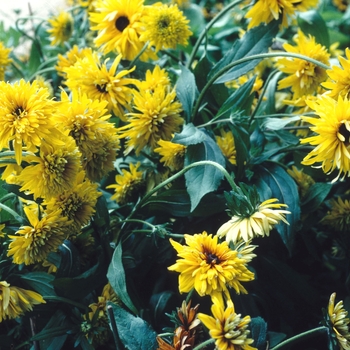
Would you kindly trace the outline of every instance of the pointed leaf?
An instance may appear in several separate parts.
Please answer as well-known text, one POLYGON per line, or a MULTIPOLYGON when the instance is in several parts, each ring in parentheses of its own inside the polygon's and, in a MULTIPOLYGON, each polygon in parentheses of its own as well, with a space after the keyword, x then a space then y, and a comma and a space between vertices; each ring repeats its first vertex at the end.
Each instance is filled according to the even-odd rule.
POLYGON ((54 280, 54 276, 44 272, 31 272, 21 276, 21 279, 27 284, 35 291, 43 296, 56 296, 56 294, 53 287, 52 282, 54 280))
POLYGON ((253 318, 252 318, 250 323, 249 326, 251 331, 251 335, 254 340, 253 346, 260 350, 266 349, 266 347, 267 325, 263 318, 259 317, 255 317, 253 318))
POLYGON ((305 212, 310 213, 314 211, 322 204, 329 193, 332 187, 332 184, 326 183, 315 183, 315 184, 311 186, 303 199, 303 201, 301 205, 302 211, 305 212))
POLYGON ((207 135, 197 128, 191 123, 188 124, 183 127, 183 129, 181 133, 176 133, 172 141, 172 142, 184 145, 186 146, 193 145, 201 143, 207 139, 207 135))
POLYGON ((292 122, 298 121, 300 120, 300 116, 293 116, 293 117, 273 118, 266 118, 263 123, 263 126, 266 128, 273 130, 279 130, 286 126, 287 125, 292 122))

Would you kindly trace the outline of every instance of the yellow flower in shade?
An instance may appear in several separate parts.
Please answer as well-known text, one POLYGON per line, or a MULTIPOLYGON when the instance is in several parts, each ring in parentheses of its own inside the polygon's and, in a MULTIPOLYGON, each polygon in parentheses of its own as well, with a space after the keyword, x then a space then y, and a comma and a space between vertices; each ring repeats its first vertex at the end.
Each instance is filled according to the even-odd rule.
POLYGON ((180 293, 188 293, 193 288, 197 291, 200 296, 209 295, 214 299, 220 294, 224 294, 228 300, 230 299, 228 287, 234 288, 237 293, 248 293, 240 282, 247 282, 254 279, 254 273, 247 269, 247 260, 242 256, 238 250, 231 250, 227 242, 218 243, 218 237, 209 235, 204 231, 202 234, 184 235, 186 245, 182 245, 170 238, 170 242, 176 251, 179 258, 174 265, 168 267, 169 270, 179 272, 179 289, 180 293))
POLYGON ((337 200, 333 199, 331 201, 331 209, 322 220, 322 223, 330 226, 335 229, 339 231, 348 232, 350 231, 350 201, 346 199, 344 200, 340 197, 338 197, 337 200))
POLYGON ((116 175, 115 180, 116 183, 108 186, 106 188, 110 188, 115 190, 115 192, 112 196, 111 199, 115 200, 118 204, 122 205, 135 200, 140 193, 139 193, 144 184, 144 179, 142 171, 137 171, 140 165, 140 161, 135 165, 130 162, 130 172, 122 168, 122 174, 116 175))
POLYGON ((62 45, 69 40, 72 34, 74 22, 71 14, 67 12, 60 12, 58 15, 48 20, 50 27, 47 31, 50 35, 51 43, 52 46, 58 45, 62 45))
POLYGON ((0 224, 0 238, 6 237, 5 236, 5 235, 4 231, 3 231, 6 226, 5 224, 0 224))
POLYGON ((95 212, 96 201, 101 194, 97 189, 98 185, 85 178, 85 172, 81 171, 78 175, 71 189, 62 192, 58 195, 43 203, 46 207, 46 211, 49 213, 61 210, 61 215, 72 221, 70 228, 71 234, 75 233, 79 233, 80 229, 88 223, 95 212))
POLYGON ((66 237, 66 228, 69 223, 67 218, 62 216, 59 210, 49 213, 41 218, 39 218, 38 213, 27 206, 24 209, 24 210, 31 226, 21 226, 15 235, 11 235, 7 236, 13 241, 9 245, 7 256, 12 256, 14 264, 23 264, 28 265, 44 261, 50 252, 55 252, 57 249, 63 242, 66 237))
POLYGON ((159 153, 160 157, 160 162, 164 163, 164 165, 168 167, 173 171, 177 171, 183 168, 184 162, 184 158, 186 150, 186 146, 179 144, 173 143, 169 141, 159 140, 158 143, 159 147, 154 149, 154 152, 159 153))
POLYGON ((300 140, 302 144, 308 143, 316 147, 303 159, 302 164, 307 165, 312 165, 315 163, 320 163, 323 171, 328 175, 335 170, 339 171, 338 175, 332 182, 336 181, 343 172, 343 177, 350 176, 350 101, 339 96, 337 101, 326 95, 321 95, 317 101, 307 101, 308 105, 314 110, 319 117, 302 117, 302 119, 312 125, 310 128, 316 135, 300 140))
POLYGON ((336 339, 339 346, 341 350, 350 350, 350 328, 349 330, 350 319, 347 317, 348 313, 344 308, 343 301, 339 301, 335 306, 336 293, 332 293, 329 300, 327 320, 330 328, 331 328, 331 333, 336 339))
POLYGON ((81 155, 73 139, 67 136, 63 139, 65 144, 59 147, 50 144, 46 142, 41 145, 39 155, 28 155, 25 159, 30 165, 26 166, 18 176, 18 180, 22 185, 21 190, 33 194, 35 199, 39 197, 47 199, 60 194, 64 191, 72 189, 81 166, 80 161, 81 155))
POLYGON ((226 309, 222 301, 216 300, 211 307, 212 316, 200 313, 199 312, 198 317, 203 324, 208 328, 211 338, 215 340, 216 350, 257 350, 250 345, 255 341, 249 337, 250 332, 248 326, 251 321, 250 315, 242 318, 241 314, 236 313, 232 302, 228 303, 226 309))
POLYGON ((348 7, 349 4, 347 0, 332 0, 332 3, 339 11, 344 12, 345 12, 348 7))
POLYGON ((12 50, 11 48, 6 48, 3 43, 3 42, 0 41, 0 81, 4 80, 5 76, 5 70, 8 65, 12 62, 12 59, 8 57, 12 50))
MULTIPOLYGON (((134 59, 141 51, 145 43, 140 40, 140 36, 144 29, 140 19, 144 16, 144 0, 99 0, 96 5, 95 12, 90 12, 91 30, 98 31, 95 43, 104 54, 115 51, 123 57, 123 59, 130 60, 134 59)), ((148 60, 148 58, 157 58, 149 49, 140 56, 141 60, 148 60)))
MULTIPOLYGON (((291 88, 294 100, 305 95, 314 94, 317 90, 320 84, 327 80, 327 74, 325 69, 315 64, 302 59, 285 57, 287 58, 279 58, 276 63, 277 68, 288 76, 280 81, 278 85, 279 89, 291 88)), ((294 40, 297 45, 293 46, 287 43, 283 45, 284 48, 287 52, 299 54, 312 58, 326 65, 329 64, 330 55, 325 47, 317 43, 316 42, 314 37, 310 35, 306 37, 300 29, 294 40)))
POLYGON ((80 59, 72 66, 68 67, 63 70, 67 75, 66 84, 70 90, 79 90, 93 100, 104 100, 108 101, 108 107, 109 111, 113 111, 116 116, 124 119, 124 110, 131 101, 133 90, 127 85, 134 84, 134 79, 124 77, 135 69, 117 71, 122 56, 120 55, 114 59, 109 69, 107 67, 108 59, 101 63, 97 52, 87 52, 84 58, 80 59))
POLYGON ((74 45, 65 55, 59 54, 57 55, 58 59, 55 68, 57 71, 58 75, 63 76, 61 77, 66 77, 66 73, 63 71, 68 67, 72 66, 78 61, 76 60, 81 59, 88 55, 92 55, 92 50, 89 46, 89 48, 83 48, 79 49, 78 45, 74 45))
POLYGON ((20 164, 22 159, 22 150, 24 146, 27 151, 35 152, 44 139, 50 138, 53 141, 54 135, 57 131, 52 120, 52 116, 54 112, 53 102, 49 98, 49 91, 44 88, 40 88, 37 82, 30 83, 21 80, 13 84, 0 82, 0 149, 7 148, 11 148, 9 143, 13 143, 17 163, 20 164))
POLYGON ((305 196, 309 189, 315 182, 310 175, 304 173, 303 170, 299 170, 296 166, 292 166, 292 169, 287 169, 288 174, 294 179, 298 186, 299 194, 300 192, 300 197, 302 198, 305 196))
POLYGON ((223 154, 228 160, 231 164, 236 165, 236 150, 235 146, 234 139, 232 132, 230 131, 227 132, 223 130, 221 130, 221 136, 216 136, 216 139, 217 143, 223 154))
POLYGON ((156 52, 162 49, 175 49, 177 45, 181 45, 186 46, 188 43, 188 39, 192 34, 188 25, 189 21, 178 8, 177 5, 170 5, 157 3, 147 7, 146 13, 142 18, 145 29, 141 34, 140 39, 145 42, 149 41, 149 46, 155 47, 156 52))
POLYGON ((171 86, 170 84, 170 80, 168 74, 165 69, 161 69, 160 66, 156 65, 153 70, 154 71, 147 70, 146 73, 145 80, 144 80, 139 81, 138 79, 135 83, 139 91, 149 91, 152 93, 160 86, 167 88, 171 86))
POLYGON ((331 98, 337 99, 339 95, 344 98, 350 98, 350 49, 347 47, 345 51, 347 60, 343 57, 338 57, 340 63, 342 67, 337 66, 333 66, 331 70, 327 70, 327 74, 332 81, 323 82, 322 86, 331 90, 327 93, 331 98))
POLYGON ((173 134, 179 130, 184 121, 180 114, 182 111, 182 104, 176 100, 176 94, 175 90, 169 91, 160 86, 152 93, 149 91, 134 92, 134 109, 137 111, 128 114, 127 125, 119 128, 120 134, 120 138, 127 138, 125 154, 129 154, 134 149, 137 155, 146 147, 153 149, 157 146, 157 142, 162 139, 167 141, 171 139, 173 134))
POLYGON ((42 296, 34 291, 28 290, 10 285, 7 281, 0 281, 0 323, 7 319, 13 319, 18 317, 24 314, 25 312, 33 310, 33 306, 42 303, 46 303, 42 296))
POLYGON ((262 236, 268 236, 275 225, 282 221, 287 224, 289 224, 285 217, 286 214, 290 214, 290 211, 279 209, 287 206, 286 204, 276 203, 279 200, 273 198, 263 202, 257 206, 250 212, 241 214, 237 213, 227 222, 220 227, 217 234, 220 238, 226 237, 226 241, 236 243, 241 240, 248 242, 255 237, 262 236))

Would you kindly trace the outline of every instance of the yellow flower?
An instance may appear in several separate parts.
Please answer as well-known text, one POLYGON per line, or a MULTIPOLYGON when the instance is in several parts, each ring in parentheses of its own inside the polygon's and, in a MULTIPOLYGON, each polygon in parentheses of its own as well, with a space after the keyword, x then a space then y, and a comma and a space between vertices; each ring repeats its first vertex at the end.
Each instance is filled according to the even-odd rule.
POLYGON ((157 145, 157 142, 161 139, 167 141, 171 139, 173 134, 179 130, 184 121, 180 114, 182 110, 182 106, 180 102, 176 101, 176 93, 174 89, 169 92, 161 86, 152 93, 149 91, 134 92, 134 107, 136 112, 128 114, 128 124, 119 128, 120 134, 120 138, 127 138, 125 154, 129 153, 134 149, 137 155, 146 147, 148 147, 153 150, 157 145))
POLYGON ((5 69, 12 61, 12 59, 8 57, 11 52, 13 50, 10 48, 6 48, 3 43, 3 42, 0 41, 0 81, 5 79, 5 69))
POLYGON ((153 70, 154 71, 147 70, 146 73, 145 80, 138 81, 140 80, 135 81, 135 83, 139 91, 149 91, 152 93, 160 86, 167 88, 171 86, 170 84, 170 80, 167 72, 165 69, 161 69, 160 66, 156 65, 153 70))
POLYGON ((3 231, 6 226, 5 224, 0 224, 0 238, 1 238, 5 237, 5 233, 3 231))
POLYGON ((226 241, 236 243, 241 240, 248 242, 255 237, 262 236, 269 236, 270 232, 275 225, 282 221, 288 225, 285 215, 291 212, 279 208, 288 206, 284 204, 276 203, 279 200, 273 198, 263 202, 255 208, 255 211, 251 213, 244 213, 240 215, 235 215, 227 222, 220 227, 217 233, 219 238, 226 237, 226 241))
POLYGON ((105 188, 114 188, 115 192, 112 196, 111 199, 115 200, 118 204, 122 205, 130 202, 136 199, 134 197, 139 195, 140 189, 144 184, 144 179, 142 171, 137 171, 140 165, 140 161, 135 165, 130 162, 130 172, 122 168, 122 174, 116 175, 115 180, 116 184, 109 185, 105 188))
POLYGON ((41 218, 39 218, 37 213, 27 206, 24 210, 31 226, 21 226, 15 235, 11 235, 7 236, 13 241, 9 244, 9 248, 7 256, 13 256, 13 262, 16 264, 23 264, 28 265, 44 261, 50 252, 55 252, 57 249, 63 242, 66 236, 65 229, 69 223, 66 217, 62 217, 60 210, 45 215, 41 218))
POLYGON ((28 163, 33 163, 24 168, 18 177, 18 181, 22 184, 21 191, 27 191, 33 194, 35 199, 39 197, 47 199, 60 194, 65 190, 69 190, 73 187, 78 173, 81 167, 80 161, 81 155, 73 139, 68 136, 64 138, 64 145, 59 146, 54 146, 46 142, 41 145, 39 155, 29 155, 25 158, 28 163))
POLYGON ((177 5, 170 5, 157 3, 147 7, 146 13, 142 18, 145 29, 140 36, 140 40, 145 42, 149 40, 149 46, 155 47, 156 52, 162 49, 175 49, 177 45, 181 45, 186 46, 188 43, 188 39, 192 34, 188 25, 189 21, 178 8, 177 5))
POLYGON ((347 0, 332 0, 332 4, 340 11, 345 12, 348 7, 349 4, 347 0))
POLYGON ((73 18, 71 14, 67 12, 61 12, 57 15, 47 21, 50 23, 51 28, 46 31, 50 34, 51 44, 52 46, 59 45, 63 45, 67 41, 68 41, 72 34, 73 30, 73 18))
POLYGON ((230 131, 227 132, 223 130, 221 130, 221 136, 216 136, 216 141, 224 156, 228 159, 231 164, 236 165, 236 150, 235 146, 234 139, 232 132, 230 131))
POLYGON ((134 83, 134 79, 124 77, 135 69, 117 71, 122 56, 120 54, 113 62, 108 70, 107 65, 108 59, 101 63, 97 52, 87 52, 84 58, 80 59, 72 66, 68 67, 62 70, 67 74, 66 84, 70 90, 79 90, 93 100, 108 100, 108 110, 114 112, 116 116, 124 119, 124 110, 131 101, 133 90, 128 85, 134 83))
POLYGON ((304 173, 303 170, 299 170, 297 167, 293 166, 292 165, 292 169, 287 169, 288 174, 294 179, 298 186, 299 194, 300 192, 300 197, 302 198, 305 196, 309 189, 315 182, 310 175, 304 173))
POLYGON ((34 152, 41 144, 43 140, 48 138, 52 139, 53 135, 56 131, 52 118, 54 111, 53 102, 48 99, 49 95, 49 91, 44 88, 39 88, 38 82, 29 83, 22 80, 13 84, 0 82, 0 149, 7 148, 11 148, 10 144, 12 141, 17 163, 20 164, 22 159, 22 150, 23 146, 29 151, 34 152))
POLYGON ((42 296, 34 291, 28 290, 10 285, 7 281, 0 281, 0 323, 7 319, 13 319, 18 317, 24 314, 25 312, 33 310, 33 306, 42 303, 46 303, 42 296))
POLYGON ((340 63, 342 67, 334 66, 333 65, 332 69, 326 71, 329 77, 332 81, 323 82, 322 86, 331 90, 327 93, 331 98, 337 99, 339 95, 344 98, 350 98, 350 49, 347 47, 345 51, 347 59, 343 57, 338 57, 340 63))
POLYGON ((339 196, 337 200, 333 199, 331 201, 331 210, 327 214, 322 220, 322 223, 329 225, 335 229, 341 231, 346 232, 350 231, 350 201, 346 199, 344 200, 339 196))
POLYGON ((164 165, 168 167, 173 171, 177 171, 183 168, 184 163, 184 159, 186 148, 186 146, 179 144, 173 143, 169 141, 159 140, 158 143, 159 147, 154 149, 154 152, 158 153, 163 158, 160 158, 160 162, 164 163, 164 165))
POLYGON ((254 274, 246 266, 247 260, 243 258, 238 250, 231 250, 226 242, 218 243, 218 237, 209 235, 204 231, 202 234, 184 235, 186 245, 182 245, 170 239, 170 242, 176 251, 179 258, 174 265, 167 268, 171 271, 176 271, 180 273, 179 278, 179 289, 180 293, 188 293, 193 288, 197 291, 200 296, 209 295, 214 298, 219 294, 223 294, 230 300, 228 287, 234 288, 237 293, 248 293, 240 282, 247 282, 254 279, 254 274))
POLYGON ((340 349, 345 350, 350 350, 350 332, 349 327, 350 321, 348 317, 347 318, 348 312, 344 309, 343 302, 344 301, 340 301, 334 306, 335 301, 336 293, 332 293, 330 297, 328 308, 328 314, 331 330, 333 334, 336 338, 338 342, 340 349))
POLYGON ((311 165, 315 163, 321 163, 322 170, 328 175, 335 170, 340 170, 337 176, 332 182, 336 181, 343 172, 343 177, 350 175, 350 101, 339 96, 337 101, 326 95, 321 95, 317 101, 307 101, 308 105, 314 110, 319 117, 302 117, 303 120, 311 124, 310 129, 316 133, 316 135, 301 140, 301 144, 309 143, 316 147, 306 156, 302 162, 305 165, 311 165))
MULTIPOLYGON (((115 51, 123 57, 123 59, 130 60, 134 59, 140 52, 145 44, 140 40, 140 36, 143 30, 141 19, 144 14, 144 0, 98 0, 95 11, 90 13, 90 20, 92 23, 91 29, 99 32, 95 39, 95 43, 104 54, 115 51)), ((148 50, 141 55, 141 60, 148 60, 148 58, 152 58, 156 59, 156 57, 152 52, 148 50)))
MULTIPOLYGON (((317 91, 319 85, 327 79, 327 75, 326 70, 312 63, 302 59, 294 58, 281 58, 276 61, 277 68, 288 76, 280 81, 278 85, 278 89, 284 89, 290 87, 293 93, 293 99, 296 99, 304 95, 313 94, 317 91)), ((288 52, 304 55, 328 65, 330 56, 326 48, 317 43, 316 42, 314 37, 310 35, 307 37, 299 30, 297 36, 293 39, 297 45, 293 46, 287 43, 283 45, 284 49, 288 52)))
POLYGON ((208 328, 211 338, 215 340, 216 350, 255 350, 257 349, 249 345, 255 341, 252 339, 248 338, 250 331, 248 330, 248 326, 251 321, 250 315, 242 318, 241 314, 236 313, 232 302, 225 308, 222 301, 216 300, 211 307, 212 316, 200 313, 199 312, 198 317, 203 324, 208 328))

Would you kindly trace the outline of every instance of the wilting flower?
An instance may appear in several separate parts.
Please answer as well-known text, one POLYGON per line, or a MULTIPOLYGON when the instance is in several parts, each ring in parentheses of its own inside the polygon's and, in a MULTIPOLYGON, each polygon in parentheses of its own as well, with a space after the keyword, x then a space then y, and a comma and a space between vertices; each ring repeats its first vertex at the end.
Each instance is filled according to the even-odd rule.
POLYGON ((120 138, 127 138, 126 145, 125 154, 129 153, 134 149, 137 155, 146 147, 153 149, 157 146, 157 142, 162 139, 167 141, 171 139, 173 134, 179 130, 184 121, 180 114, 182 110, 182 106, 180 102, 176 101, 176 94, 175 90, 169 91, 160 86, 152 93, 149 91, 134 92, 134 108, 136 111, 128 114, 128 124, 119 128, 120 134, 120 138))
POLYGON ((192 35, 188 25, 189 21, 178 8, 177 5, 170 5, 157 3, 148 7, 146 12, 142 19, 145 29, 140 36, 140 40, 145 41, 143 42, 149 41, 149 46, 154 46, 156 51, 163 49, 175 49, 177 45, 181 45, 186 46, 188 42, 188 38, 192 35))
POLYGON ((247 260, 241 257, 239 251, 230 249, 227 242, 218 243, 218 236, 208 235, 205 231, 201 234, 189 235, 184 235, 186 245, 182 245, 170 238, 170 242, 176 251, 179 258, 174 265, 168 267, 169 270, 179 272, 179 289, 180 293, 187 293, 194 287, 200 296, 209 295, 213 298, 219 293, 223 293, 230 300, 228 287, 234 288, 237 293, 248 293, 240 282, 247 282, 254 279, 254 274, 246 266, 247 260))
POLYGON ((327 95, 321 95, 317 101, 307 101, 308 105, 318 114, 318 117, 302 117, 302 119, 312 125, 310 129, 316 133, 316 135, 301 140, 301 144, 309 143, 316 147, 306 156, 302 162, 305 165, 311 165, 315 163, 320 163, 323 170, 327 175, 337 169, 339 172, 337 176, 333 181, 336 181, 343 172, 343 177, 350 176, 350 101, 339 96, 337 101, 327 95))
POLYGON ((111 199, 115 200, 118 204, 122 205, 134 200, 135 196, 139 196, 139 190, 143 187, 144 183, 143 171, 137 171, 140 165, 140 161, 135 165, 130 163, 130 172, 122 168, 122 174, 116 175, 115 180, 116 184, 109 185, 105 188, 111 188, 115 190, 115 192, 112 196, 111 199))
POLYGON ((62 12, 48 20, 51 27, 46 31, 50 34, 51 44, 53 46, 57 45, 61 45, 68 41, 72 34, 73 30, 73 25, 74 23, 72 15, 68 12, 62 12))
POLYGON ((186 148, 186 146, 179 144, 174 143, 169 141, 159 140, 157 144, 161 147, 154 148, 154 152, 159 153, 160 157, 161 155, 160 162, 164 163, 164 165, 168 167, 173 171, 177 171, 183 168, 184 163, 184 159, 186 148))
POLYGON ((3 43, 3 42, 0 41, 0 81, 5 79, 5 70, 8 65, 12 62, 12 59, 8 57, 12 50, 11 48, 6 48, 3 43))
POLYGON ((9 245, 8 256, 13 256, 13 262, 16 264, 22 264, 29 265, 38 262, 44 261, 50 252, 55 252, 57 249, 63 242, 66 236, 65 229, 69 223, 67 218, 62 216, 60 211, 52 212, 41 217, 40 219, 38 211, 32 210, 30 206, 26 206, 24 210, 31 226, 21 226, 15 235, 11 235, 7 236, 13 241, 9 245))
POLYGON ((224 156, 228 159, 231 164, 236 165, 236 150, 233 135, 231 131, 227 131, 221 130, 221 136, 216 136, 216 141, 224 156))
POLYGON ((322 220, 322 224, 323 223, 330 226, 339 231, 348 232, 350 231, 350 201, 347 199, 343 200, 340 196, 336 199, 331 199, 331 209, 322 220))
MULTIPOLYGON (((320 84, 327 79, 327 74, 325 69, 315 64, 302 59, 284 57, 286 58, 279 58, 276 64, 278 69, 284 73, 286 73, 288 76, 280 81, 278 85, 278 89, 284 89, 290 87, 293 93, 293 99, 296 99, 305 95, 312 94, 316 91, 320 84)), ((283 45, 284 49, 288 52, 299 54, 312 58, 328 66, 330 55, 325 47, 320 44, 316 43, 315 39, 312 35, 306 36, 300 29, 294 40, 297 45, 293 46, 287 43, 283 45)))
POLYGON ((204 325, 208 328, 211 338, 215 340, 216 349, 221 350, 257 350, 250 345, 255 341, 248 337, 250 333, 248 326, 251 321, 250 315, 242 318, 241 314, 236 313, 232 302, 228 303, 228 305, 225 309, 223 301, 215 300, 211 308, 212 316, 200 313, 199 312, 198 317, 204 325))
POLYGON ((10 285, 7 281, 0 281, 0 323, 7 319, 13 319, 18 317, 24 314, 25 312, 33 310, 33 306, 42 303, 46 303, 42 296, 34 291, 28 290, 10 285))
POLYGON ((299 170, 296 166, 292 166, 292 169, 287 169, 288 174, 294 179, 298 186, 299 194, 300 192, 300 197, 302 198, 305 196, 309 189, 315 182, 311 176, 303 172, 303 170, 299 170))

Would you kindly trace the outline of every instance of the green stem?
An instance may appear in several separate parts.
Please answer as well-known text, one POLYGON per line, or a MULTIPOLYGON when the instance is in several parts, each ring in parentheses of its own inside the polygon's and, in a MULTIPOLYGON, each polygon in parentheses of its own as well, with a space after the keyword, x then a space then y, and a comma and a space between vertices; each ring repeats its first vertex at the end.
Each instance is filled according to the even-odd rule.
POLYGON ((13 193, 9 193, 5 195, 0 199, 0 203, 2 203, 6 201, 11 198, 16 197, 18 197, 13 193))
POLYGON ((37 77, 37 76, 42 74, 45 73, 51 72, 56 70, 56 68, 54 67, 47 67, 49 68, 45 68, 37 71, 27 80, 32 81, 37 77))
POLYGON ((198 112, 201 105, 203 99, 205 95, 209 89, 215 82, 218 78, 234 67, 241 64, 252 60, 269 58, 274 57, 288 57, 293 58, 302 59, 309 62, 314 64, 324 69, 329 69, 330 67, 321 62, 306 56, 298 54, 286 52, 277 52, 273 53, 268 53, 258 54, 242 58, 229 64, 220 70, 212 76, 203 88, 197 100, 196 104, 193 109, 192 116, 192 121, 198 112))
POLYGON ((140 57, 145 51, 148 47, 149 46, 149 42, 146 42, 142 49, 140 51, 134 59, 130 62, 128 67, 127 70, 128 70, 132 69, 134 65, 135 65, 137 61, 140 57))
POLYGON ((174 333, 173 333, 167 332, 169 333, 163 333, 156 335, 159 337, 163 337, 174 336, 174 333))
POLYGON ((123 220, 118 223, 125 223, 130 222, 141 223, 148 226, 152 228, 152 230, 155 230, 156 228, 154 225, 146 221, 137 219, 125 219, 127 220, 123 220))
POLYGON ((183 238, 184 236, 184 234, 178 234, 168 233, 165 235, 171 238, 183 238))
POLYGON ((216 340, 211 338, 202 343, 198 345, 194 348, 192 349, 194 350, 198 350, 203 348, 210 344, 214 343, 215 341, 216 340))
POLYGON ((24 218, 23 218, 12 209, 5 205, 1 203, 0 204, 0 208, 4 210, 14 217, 16 221, 20 222, 18 223, 22 223, 24 222, 24 218))
POLYGON ((312 336, 326 332, 328 332, 328 328, 324 326, 321 326, 304 332, 290 338, 282 342, 276 346, 272 348, 271 349, 271 350, 275 350, 282 349, 286 346, 299 342, 299 341, 309 337, 312 336))
POLYGON ((186 298, 186 304, 188 304, 189 303, 191 299, 195 289, 193 287, 188 294, 186 298))
POLYGON ((244 0, 237 0, 229 4, 225 7, 207 24, 205 28, 201 33, 196 42, 191 53, 191 55, 186 65, 187 68, 190 68, 194 60, 201 43, 208 32, 212 26, 228 12, 244 0))

